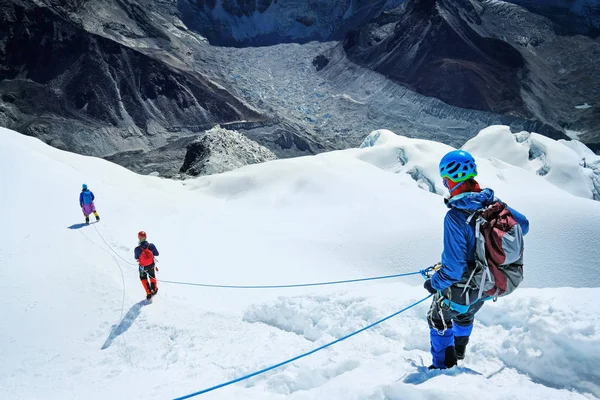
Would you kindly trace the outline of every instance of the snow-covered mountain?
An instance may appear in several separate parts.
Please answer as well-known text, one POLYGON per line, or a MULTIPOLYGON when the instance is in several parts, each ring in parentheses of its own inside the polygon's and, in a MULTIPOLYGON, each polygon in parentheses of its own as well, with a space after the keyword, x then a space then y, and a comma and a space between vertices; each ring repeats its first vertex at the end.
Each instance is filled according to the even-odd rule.
POLYGON ((490 127, 485 129, 475 138, 466 143, 463 148, 479 156, 492 159, 497 159, 533 172, 543 177, 554 185, 575 195, 600 201, 600 157, 580 142, 560 140, 556 141, 535 133, 521 132, 513 134, 507 127, 490 127))
MULTIPOLYGON (((451 148, 444 144, 398 136, 388 132, 373 133, 363 148, 253 165, 222 174, 177 181, 139 175, 104 160, 61 151, 12 131, 0 128, 0 291, 2 295, 0 342, 0 383, 3 398, 85 399, 174 398, 253 372, 337 339, 425 297, 420 277, 310 288, 247 290, 205 288, 163 282, 234 284, 281 284, 335 280, 416 271, 439 260, 442 242, 443 189, 436 175, 438 158, 451 148), (133 254, 137 231, 144 229, 160 251, 159 292, 152 305, 145 305, 133 254), (83 181, 94 191, 101 222, 85 226, 76 198, 83 181)), ((528 216, 531 229, 526 238, 526 278, 522 289, 481 309, 462 369, 440 374, 422 371, 428 363, 429 336, 425 316, 428 304, 420 305, 372 329, 295 362, 203 396, 214 399, 326 399, 525 398, 588 399, 600 397, 600 316, 595 303, 600 293, 600 279, 595 271, 600 254, 600 203, 570 194, 581 186, 557 186, 549 181, 553 170, 563 170, 573 179, 569 145, 545 143, 550 172, 543 177, 536 174, 536 162, 492 158, 476 153, 502 136, 510 147, 532 147, 525 141, 519 143, 503 128, 497 128, 470 143, 477 158, 480 184, 494 188, 498 196, 528 216), (554 157, 561 148, 567 164, 554 157)))
MULTIPOLYGON (((525 132, 512 133, 507 126, 492 126, 482 130, 476 137, 468 141, 462 148, 479 157, 489 160, 496 168, 503 169, 502 165, 506 163, 542 177, 557 187, 576 196, 600 201, 600 157, 580 142, 575 140, 569 141, 560 140, 556 141, 535 133, 525 132)), ((408 158, 406 145, 410 146, 411 140, 397 135, 388 130, 378 130, 371 133, 362 143, 361 148, 382 146, 387 147, 393 146, 396 152, 384 157, 378 155, 376 165, 396 173, 407 173, 424 189, 434 193, 443 194, 445 189, 439 182, 435 160, 424 169, 421 161, 417 166, 408 158)), ((497 177, 504 180, 501 172, 497 177)), ((418 159, 425 158, 424 154, 418 159)), ((440 158, 444 154, 437 154, 440 158)))
POLYGON ((284 158, 358 146, 370 131, 384 127, 407 136, 440 141, 458 147, 489 125, 501 124, 566 140, 567 130, 596 151, 598 119, 598 41, 592 37, 556 32, 550 19, 513 4, 495 1, 455 0, 412 2, 430 11, 421 18, 401 18, 408 5, 395 8, 400 1, 267 1, 42 0, 4 0, 0 24, 7 29, 0 30, 0 125, 41 139, 55 147, 87 155, 104 157, 141 173, 159 171, 164 177, 178 174, 190 142, 217 124, 239 132, 284 158), (207 41, 205 29, 219 31, 224 39, 231 33, 243 35, 277 32, 270 47, 215 47, 207 41), (402 60, 420 72, 415 75, 429 82, 416 82, 398 75, 402 60), (415 45, 415 51, 400 51, 402 38, 415 45), (427 26, 445 34, 429 36, 427 26), (356 35, 365 40, 351 46, 356 35))

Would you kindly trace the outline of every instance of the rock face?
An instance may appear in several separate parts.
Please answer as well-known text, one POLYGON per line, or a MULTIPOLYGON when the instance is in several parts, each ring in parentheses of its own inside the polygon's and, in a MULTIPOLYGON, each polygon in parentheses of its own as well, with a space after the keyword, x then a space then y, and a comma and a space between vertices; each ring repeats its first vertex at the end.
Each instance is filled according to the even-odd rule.
POLYGON ((285 0, 181 0, 178 5, 183 17, 183 21, 189 27, 207 38, 211 44, 233 46, 262 46, 283 43, 304 43, 315 40, 320 41, 340 40, 348 29, 356 29, 384 10, 401 4, 403 0, 335 0, 313 0, 307 1, 285 0))
MULTIPOLYGON (((149 148, 164 144, 169 129, 174 126, 204 125, 208 127, 218 123, 246 120, 259 120, 264 118, 221 87, 200 74, 192 71, 184 65, 173 62, 161 53, 146 54, 135 47, 142 44, 137 38, 128 46, 86 30, 86 13, 90 7, 96 7, 95 2, 81 1, 61 2, 49 1, 47 6, 24 0, 8 0, 3 2, 3 11, 0 15, 0 95, 5 105, 0 110, 0 121, 6 126, 43 139, 57 147, 81 153, 101 156, 132 148, 149 148)), ((171 44, 168 36, 149 23, 136 35, 154 40, 167 47, 171 44)), ((122 1, 113 4, 106 12, 142 12, 131 2, 122 1)))
POLYGON ((464 108, 476 109, 503 114, 522 109, 523 103, 519 96, 519 85, 518 76, 524 65, 524 60, 520 53, 506 42, 493 38, 483 37, 468 25, 481 22, 477 12, 469 1, 451 0, 416 0, 407 2, 405 9, 396 16, 398 20, 392 32, 389 31, 387 16, 379 18, 375 23, 357 33, 348 35, 344 45, 351 59, 371 65, 390 78, 408 85, 419 93, 440 99, 449 104, 464 108))
POLYGON ((534 13, 545 16, 553 22, 555 31, 559 34, 570 35, 586 35, 596 37, 600 35, 600 0, 572 0, 568 1, 560 0, 511 0, 510 2, 520 5, 534 13))
POLYGON ((518 6, 497 1, 451 0, 408 0, 402 7, 379 16, 360 30, 348 33, 344 42, 344 49, 351 60, 374 69, 393 80, 428 96, 435 97, 455 106, 526 118, 534 118, 559 130, 577 126, 588 133, 591 142, 592 137, 600 140, 600 108, 580 112, 575 106, 587 102, 596 102, 600 95, 600 69, 594 67, 600 63, 600 42, 585 36, 563 36, 555 31, 553 22, 518 6))
POLYGON ((194 176, 201 175, 209 175, 229 171, 247 165, 259 163, 276 159, 275 154, 268 149, 247 138, 236 131, 227 130, 220 127, 216 127, 207 131, 193 142, 187 146, 187 151, 183 165, 180 170, 181 173, 194 176))

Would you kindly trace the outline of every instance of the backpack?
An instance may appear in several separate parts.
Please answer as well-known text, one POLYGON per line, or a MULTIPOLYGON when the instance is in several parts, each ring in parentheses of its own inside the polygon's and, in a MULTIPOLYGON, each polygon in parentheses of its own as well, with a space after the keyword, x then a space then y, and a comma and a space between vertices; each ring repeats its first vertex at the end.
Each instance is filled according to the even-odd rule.
POLYGON ((149 247, 151 246, 149 244, 147 247, 143 248, 138 260, 140 266, 144 267, 152 265, 154 262, 154 255, 152 251, 149 247))
POLYGON ((498 296, 505 296, 513 292, 523 280, 523 258, 524 244, 522 230, 505 203, 497 201, 492 204, 471 214, 466 221, 475 228, 476 245, 475 254, 475 266, 468 279, 465 288, 469 287, 471 283, 479 289, 477 300, 484 295, 492 297, 496 301, 498 296))

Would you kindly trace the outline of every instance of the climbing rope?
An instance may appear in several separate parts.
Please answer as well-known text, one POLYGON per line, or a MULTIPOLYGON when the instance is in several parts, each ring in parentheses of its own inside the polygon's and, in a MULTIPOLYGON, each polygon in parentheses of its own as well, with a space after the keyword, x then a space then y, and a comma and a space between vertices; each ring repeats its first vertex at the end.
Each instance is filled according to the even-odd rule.
POLYGON ((428 295, 422 299, 388 316, 379 320, 356 331, 331 342, 307 352, 284 361, 232 380, 216 385, 200 391, 176 398, 175 400, 183 400, 221 388, 264 373, 312 354, 349 338, 373 327, 404 312, 413 307, 423 302, 433 295, 428 295))
MULTIPOLYGON (((433 295, 428 295, 422 299, 390 315, 349 334, 312 350, 276 364, 243 376, 208 388, 200 391, 177 398, 174 400, 183 400, 221 388, 247 379, 277 368, 317 352, 349 338, 384 322, 412 308, 430 298, 433 295)), ((253 289, 287 288, 328 285, 385 279, 415 275, 419 274, 426 278, 441 266, 437 264, 415 272, 381 276, 346 280, 296 284, 280 285, 223 285, 183 282, 160 280, 156 280, 163 283, 219 288, 253 289)), ((113 253, 130 265, 138 265, 128 261, 121 257, 103 237, 97 228, 94 226, 96 232, 113 253)))
MULTIPOLYGON (((159 283, 204 287, 217 288, 242 289, 266 289, 285 288, 306 287, 332 285, 367 281, 388 279, 407 276, 418 275, 424 275, 428 271, 436 267, 434 266, 419 271, 404 273, 380 276, 363 278, 321 282, 293 284, 271 285, 225 285, 202 283, 198 283, 164 280, 156 278, 159 283)), ((133 263, 128 261, 118 254, 104 238, 95 225, 93 227, 102 240, 111 250, 114 254, 130 265, 134 266, 138 266, 137 263, 133 263)))
POLYGON ((390 275, 355 279, 332 281, 309 283, 274 285, 222 285, 212 284, 196 283, 182 282, 163 280, 159 280, 159 282, 164 283, 195 286, 205 287, 220 288, 245 289, 263 289, 286 288, 303 287, 318 286, 331 285, 356 282, 376 280, 386 279, 421 274, 420 270, 415 272, 390 275))
POLYGON ((108 247, 114 254, 126 263, 133 266, 137 266, 137 263, 133 263, 127 260, 117 253, 113 248, 104 238, 95 225, 92 225, 95 230, 101 239, 108 247))

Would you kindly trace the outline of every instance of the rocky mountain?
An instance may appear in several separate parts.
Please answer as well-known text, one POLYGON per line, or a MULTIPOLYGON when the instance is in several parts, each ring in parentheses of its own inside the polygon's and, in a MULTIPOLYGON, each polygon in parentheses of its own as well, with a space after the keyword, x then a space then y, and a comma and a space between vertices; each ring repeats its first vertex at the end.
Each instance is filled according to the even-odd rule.
POLYGON ((599 142, 598 125, 598 39, 590 35, 569 36, 556 30, 557 22, 525 8, 497 1, 439 0, 411 1, 397 8, 401 1, 319 0, 300 2, 293 0, 203 0, 0 0, 0 125, 32 135, 62 149, 107 158, 141 173, 159 172, 162 176, 178 175, 190 144, 214 126, 237 131, 281 157, 290 157, 359 145, 367 132, 384 127, 405 135, 432 139, 459 146, 491 123, 510 125, 515 129, 538 132, 556 138, 578 137, 591 147, 599 142))
POLYGON ((231 46, 262 46, 283 43, 304 43, 315 40, 320 41, 340 40, 348 30, 358 28, 384 10, 400 5, 404 0, 313 0, 307 1, 285 0, 184 0, 178 3, 179 10, 186 25, 208 39, 211 44, 231 46))
POLYGON ((584 132, 579 138, 588 142, 600 142, 600 107, 580 107, 588 103, 596 104, 600 98, 600 70, 596 66, 600 64, 600 40, 587 36, 572 36, 556 31, 556 23, 545 17, 513 4, 497 1, 451 0, 408 0, 402 7, 382 14, 359 30, 351 32, 345 38, 344 49, 351 60, 368 67, 424 95, 438 98, 449 104, 464 108, 482 110, 505 115, 538 120, 560 131, 569 130, 584 132))
POLYGON ((552 21, 556 32, 562 35, 585 35, 597 38, 600 34, 600 0, 512 0, 509 2, 517 4, 536 14, 542 15, 552 21))
MULTIPOLYGON (((217 123, 246 120, 259 121, 265 117, 204 76, 169 58, 169 54, 150 54, 86 30, 83 18, 89 7, 99 6, 95 2, 79 1, 67 2, 61 6, 39 6, 36 2, 20 1, 3 1, 1 18, 2 32, 0 39, 0 93, 4 103, 0 119, 2 125, 16 128, 22 132, 40 137, 56 147, 86 154, 104 155, 132 148, 151 148, 165 143, 164 133, 170 128, 181 125, 201 125, 209 127, 217 123)), ((134 26, 129 26, 131 36, 153 39, 167 49, 172 45, 169 36, 148 22, 136 34, 134 26)), ((137 6, 133 2, 121 9, 135 12, 137 6)), ((116 27, 119 21, 111 21, 116 27)))

